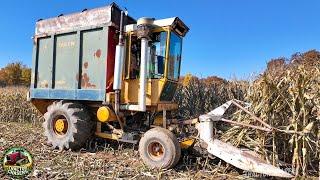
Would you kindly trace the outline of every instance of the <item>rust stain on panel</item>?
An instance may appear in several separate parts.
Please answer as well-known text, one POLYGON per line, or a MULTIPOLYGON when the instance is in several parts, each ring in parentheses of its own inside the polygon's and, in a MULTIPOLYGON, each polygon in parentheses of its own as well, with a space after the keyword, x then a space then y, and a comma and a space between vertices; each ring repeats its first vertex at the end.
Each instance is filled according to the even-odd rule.
POLYGON ((102 53, 101 50, 102 49, 98 49, 94 54, 94 57, 100 58, 102 53))
POLYGON ((90 79, 87 73, 84 73, 82 76, 81 83, 81 87, 84 88, 94 88, 97 86, 95 85, 90 83, 90 79))
POLYGON ((85 71, 87 71, 89 66, 89 62, 87 61, 83 63, 83 67, 84 67, 83 71, 84 71, 81 76, 80 78, 78 73, 77 72, 76 79, 78 82, 81 78, 81 88, 96 88, 96 85, 91 83, 90 80, 90 78, 87 72, 85 71))

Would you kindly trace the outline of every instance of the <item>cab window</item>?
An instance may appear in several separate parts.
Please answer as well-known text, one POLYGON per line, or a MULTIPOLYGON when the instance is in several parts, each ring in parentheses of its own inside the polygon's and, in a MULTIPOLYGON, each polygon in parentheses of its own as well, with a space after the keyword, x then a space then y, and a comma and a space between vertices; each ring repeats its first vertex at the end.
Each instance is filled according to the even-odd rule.
MULTIPOLYGON (((152 34, 150 43, 149 44, 149 48, 150 50, 149 55, 149 60, 147 68, 149 73, 147 78, 161 78, 164 76, 165 62, 166 50, 167 32, 157 32, 152 34)), ((140 74, 141 52, 141 42, 135 35, 131 35, 131 41, 129 58, 130 58, 129 70, 129 74, 128 75, 129 79, 138 79, 140 74)))
POLYGON ((153 34, 151 38, 150 49, 150 55, 149 70, 149 78, 162 78, 164 74, 165 65, 166 47, 167 32, 158 32, 153 34))
POLYGON ((178 80, 180 73, 181 58, 182 44, 182 38, 177 35, 173 32, 171 32, 170 35, 170 45, 169 49, 168 68, 168 79, 174 80, 178 80))
POLYGON ((132 35, 131 38, 130 55, 129 54, 130 59, 129 72, 129 78, 131 79, 135 79, 139 77, 140 67, 141 49, 141 45, 140 40, 138 40, 137 36, 132 35))

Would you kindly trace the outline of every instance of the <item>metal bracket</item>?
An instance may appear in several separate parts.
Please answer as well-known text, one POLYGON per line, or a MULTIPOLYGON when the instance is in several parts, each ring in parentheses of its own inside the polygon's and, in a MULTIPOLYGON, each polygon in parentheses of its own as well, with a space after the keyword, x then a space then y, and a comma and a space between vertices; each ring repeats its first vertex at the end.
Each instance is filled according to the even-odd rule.
POLYGON ((167 121, 166 114, 166 110, 163 110, 163 128, 165 128, 166 130, 167 126, 167 121))

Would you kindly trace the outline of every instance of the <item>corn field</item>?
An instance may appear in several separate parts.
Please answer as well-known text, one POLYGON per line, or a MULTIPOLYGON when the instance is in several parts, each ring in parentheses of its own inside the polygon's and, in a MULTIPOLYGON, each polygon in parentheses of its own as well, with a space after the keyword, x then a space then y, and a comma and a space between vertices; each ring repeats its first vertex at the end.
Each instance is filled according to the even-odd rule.
POLYGON ((179 107, 178 114, 180 117, 187 118, 197 117, 200 115, 208 112, 219 106, 227 101, 232 99, 236 99, 243 100, 245 97, 245 93, 249 85, 247 81, 216 81, 206 82, 205 79, 201 79, 194 77, 192 77, 189 82, 187 86, 179 86, 178 90, 177 90, 174 101, 178 103, 179 107))
POLYGON ((9 87, 7 88, 0 88, 0 121, 6 122, 10 121, 10 122, 14 121, 15 122, 29 122, 34 124, 38 122, 41 116, 38 112, 36 108, 29 102, 27 102, 27 97, 28 89, 25 87, 9 87))
MULTIPOLYGON (((264 155, 265 159, 276 165, 285 164, 291 164, 292 173, 306 176, 311 174, 316 175, 319 173, 319 161, 320 157, 319 150, 319 142, 320 134, 319 130, 320 112, 320 64, 318 60, 317 64, 291 63, 282 67, 275 71, 267 71, 256 80, 252 84, 247 91, 246 100, 252 103, 250 110, 261 118, 265 122, 274 127, 274 131, 271 133, 260 132, 256 130, 238 127, 234 127, 225 132, 222 137, 226 141, 230 141, 236 145, 241 145, 255 150, 264 155)), ((240 111, 232 118, 237 121, 253 124, 255 122, 246 115, 240 111)))
MULTIPOLYGON (((271 134, 258 130, 241 126, 230 126, 224 123, 215 124, 220 131, 216 132, 223 140, 237 146, 247 148, 255 151, 271 164, 289 169, 293 174, 306 176, 310 175, 319 176, 319 162, 320 156, 319 145, 320 133, 319 129, 320 123, 320 60, 319 53, 316 53, 317 57, 313 57, 313 50, 304 54, 298 55, 294 55, 289 63, 286 63, 284 59, 279 59, 271 61, 268 65, 268 69, 252 82, 230 81, 207 83, 203 80, 196 78, 191 79, 188 86, 181 86, 176 95, 175 99, 178 103, 180 108, 178 113, 181 117, 186 118, 196 117, 210 111, 229 100, 234 99, 244 100, 251 103, 249 110, 274 128, 271 134)), ((244 112, 239 110, 230 117, 234 120, 242 123, 261 126, 257 122, 244 112)))

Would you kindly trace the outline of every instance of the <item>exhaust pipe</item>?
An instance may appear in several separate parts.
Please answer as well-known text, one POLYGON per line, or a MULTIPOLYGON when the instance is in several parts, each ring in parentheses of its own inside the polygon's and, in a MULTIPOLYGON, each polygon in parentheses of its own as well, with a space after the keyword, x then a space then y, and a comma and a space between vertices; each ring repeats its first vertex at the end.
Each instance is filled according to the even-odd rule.
POLYGON ((120 25, 120 29, 119 40, 118 44, 116 47, 115 62, 114 73, 114 77, 113 88, 115 91, 115 112, 117 116, 119 114, 120 106, 120 100, 121 96, 120 92, 122 83, 122 75, 124 60, 125 57, 124 56, 125 49, 124 44, 123 29, 124 23, 124 11, 121 11, 120 25))
POLYGON ((147 38, 142 38, 141 41, 141 52, 140 77, 139 82, 140 86, 138 100, 139 104, 139 110, 142 111, 146 111, 146 101, 147 77, 147 69, 148 51, 148 42, 147 38))

